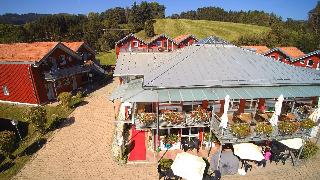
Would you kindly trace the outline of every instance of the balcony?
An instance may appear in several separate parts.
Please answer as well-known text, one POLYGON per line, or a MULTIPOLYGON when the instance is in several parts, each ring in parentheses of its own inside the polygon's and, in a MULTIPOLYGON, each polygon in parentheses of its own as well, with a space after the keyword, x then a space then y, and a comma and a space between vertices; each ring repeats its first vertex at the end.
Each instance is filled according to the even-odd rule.
MULTIPOLYGON (((194 127, 208 127, 210 124, 211 112, 205 112, 200 116, 195 116, 195 112, 188 113, 182 112, 167 112, 159 114, 159 128, 168 128, 173 127, 177 128, 194 127)), ((135 124, 137 129, 156 129, 157 127, 157 114, 155 113, 140 113, 134 118, 135 120, 135 124)))
POLYGON ((224 130, 220 125, 221 120, 219 114, 213 114, 211 121, 211 130, 216 136, 219 140, 225 143, 230 143, 256 141, 270 140, 274 139, 278 140, 296 138, 303 138, 308 135, 310 135, 311 129, 303 128, 301 124, 303 123, 301 116, 298 114, 291 114, 293 113, 284 114, 279 117, 278 126, 274 127, 270 125, 269 121, 273 113, 254 114, 250 113, 244 113, 241 118, 232 114, 228 114, 228 127, 224 130), (242 130, 241 134, 236 132, 236 128, 237 128, 242 130))
POLYGON ((71 76, 82 73, 90 71, 91 67, 85 66, 74 66, 72 67, 59 69, 48 71, 50 72, 44 72, 45 80, 54 80, 62 78, 71 76))

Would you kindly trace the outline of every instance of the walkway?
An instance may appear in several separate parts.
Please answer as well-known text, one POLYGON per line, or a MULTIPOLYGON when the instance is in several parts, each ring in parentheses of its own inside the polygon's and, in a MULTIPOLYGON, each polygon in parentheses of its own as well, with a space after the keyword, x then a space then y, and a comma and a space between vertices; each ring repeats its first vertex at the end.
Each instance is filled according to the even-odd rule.
POLYGON ((111 149, 114 127, 114 112, 112 102, 107 101, 107 97, 113 90, 117 86, 117 82, 113 82, 108 85, 92 93, 86 100, 88 104, 77 108, 70 116, 75 118, 74 123, 57 131, 56 132, 50 142, 47 143, 45 147, 38 152, 36 158, 27 164, 15 178, 18 179, 44 179, 48 180, 53 179, 127 179, 137 179, 142 180, 157 179, 157 172, 155 164, 148 164, 126 165, 121 166, 115 163, 112 158, 111 149))

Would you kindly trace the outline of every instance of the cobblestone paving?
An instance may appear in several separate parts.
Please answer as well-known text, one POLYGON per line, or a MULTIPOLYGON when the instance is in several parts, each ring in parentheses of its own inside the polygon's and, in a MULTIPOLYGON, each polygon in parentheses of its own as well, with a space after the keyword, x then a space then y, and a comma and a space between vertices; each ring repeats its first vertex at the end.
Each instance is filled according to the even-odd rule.
MULTIPOLYGON (((141 180, 152 180, 157 178, 156 164, 132 164, 120 166, 112 160, 111 147, 114 129, 114 115, 113 104, 106 99, 107 97, 117 85, 117 82, 113 82, 108 85, 94 92, 90 97, 86 98, 87 104, 76 109, 71 115, 75 119, 74 123, 61 129, 56 132, 51 140, 38 152, 36 157, 24 167, 18 175, 13 179, 39 179, 43 180, 58 179, 108 179, 116 180, 120 179, 141 180)), ((320 180, 320 154, 312 160, 295 167, 292 166, 289 162, 285 165, 280 164, 276 166, 273 164, 261 169, 254 169, 245 176, 236 175, 232 176, 225 176, 221 179, 232 180, 256 179, 261 180, 267 179, 314 180, 320 180)))
POLYGON ((114 111, 112 102, 108 101, 107 97, 117 85, 116 80, 106 86, 92 93, 86 100, 88 104, 77 108, 69 117, 74 117, 74 123, 59 130, 54 135, 50 142, 38 152, 36 157, 23 168, 14 179, 39 179, 43 180, 58 179, 138 179, 142 180, 153 179, 157 179, 156 164, 119 165, 113 161, 111 153, 111 147, 114 129, 114 111))

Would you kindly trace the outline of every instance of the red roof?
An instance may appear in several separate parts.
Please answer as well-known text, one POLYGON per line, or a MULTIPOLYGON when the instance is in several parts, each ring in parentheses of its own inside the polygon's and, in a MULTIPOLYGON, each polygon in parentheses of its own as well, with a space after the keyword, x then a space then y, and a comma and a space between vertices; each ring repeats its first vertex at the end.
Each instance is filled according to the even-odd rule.
POLYGON ((297 58, 305 55, 306 54, 302 52, 302 51, 295 47, 278 47, 278 49, 282 51, 286 54, 292 58, 297 58))
POLYGON ((35 42, 33 43, 22 43, 4 44, 0 44, 0 61, 15 62, 38 62, 60 43, 56 42, 35 42))
POLYGON ((263 54, 269 51, 270 49, 266 46, 241 46, 244 48, 248 49, 253 50, 257 53, 259 54, 263 54))
POLYGON ((84 43, 83 41, 79 42, 62 42, 64 45, 68 47, 75 52, 77 52, 79 49, 84 43))

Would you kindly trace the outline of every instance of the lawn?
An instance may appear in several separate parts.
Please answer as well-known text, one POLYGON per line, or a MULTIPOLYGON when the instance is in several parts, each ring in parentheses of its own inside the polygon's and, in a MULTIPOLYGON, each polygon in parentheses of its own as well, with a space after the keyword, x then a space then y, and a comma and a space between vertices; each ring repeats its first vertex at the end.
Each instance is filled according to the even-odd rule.
MULTIPOLYGON (((45 141, 52 135, 54 129, 50 129, 45 135, 41 136, 34 130, 33 126, 29 126, 28 130, 28 134, 19 144, 12 154, 16 158, 12 160, 7 159, 0 163, 1 167, 0 171, 5 170, 0 173, 0 179, 10 179, 19 172, 22 167, 30 160, 35 152, 39 149, 38 142, 39 138, 45 141), (7 170, 3 165, 7 163, 5 162, 9 162, 9 167, 7 170)), ((23 114, 29 107, 25 106, 6 104, 0 103, 0 118, 9 119, 13 119, 21 121, 25 121, 23 118, 23 114)), ((57 115, 63 119, 67 118, 74 108, 66 109, 59 105, 57 106, 50 105, 46 105, 45 107, 47 114, 47 127, 51 127, 53 114, 57 115)))
POLYGON ((101 65, 115 65, 116 61, 116 57, 115 50, 113 49, 107 52, 99 52, 96 57, 99 61, 100 61, 101 65))
MULTIPOLYGON (((156 34, 166 33, 173 38, 182 34, 192 34, 196 36, 196 37, 200 39, 213 35, 218 36, 226 40, 230 41, 234 41, 238 39, 241 35, 252 34, 262 34, 268 32, 270 28, 262 26, 253 25, 237 23, 226 22, 214 21, 200 20, 178 19, 157 19, 154 25, 156 34)), ((144 31, 137 32, 137 36, 146 39, 144 31)))

